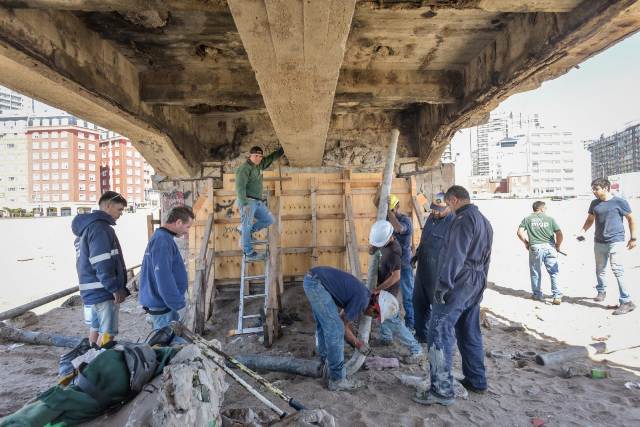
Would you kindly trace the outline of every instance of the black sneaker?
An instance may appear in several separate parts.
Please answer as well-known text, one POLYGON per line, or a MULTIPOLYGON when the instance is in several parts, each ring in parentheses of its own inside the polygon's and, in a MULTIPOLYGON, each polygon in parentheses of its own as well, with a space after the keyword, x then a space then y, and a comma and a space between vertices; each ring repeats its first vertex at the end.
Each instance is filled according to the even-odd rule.
POLYGON ((464 379, 460 380, 459 381, 462 386, 469 391, 479 394, 483 394, 485 393, 487 389, 486 388, 482 389, 474 387, 465 377, 464 379))
POLYGON ((256 261, 265 259, 265 254, 254 251, 248 254, 245 254, 246 261, 256 261))
POLYGON ((60 377, 64 377, 70 374, 75 370, 71 362, 76 358, 84 354, 91 349, 88 338, 84 338, 79 344, 70 351, 60 356, 59 361, 59 370, 58 374, 60 377))
POLYGON ((611 314, 616 315, 621 315, 626 314, 632 311, 636 308, 635 304, 630 301, 625 303, 621 303, 617 309, 611 314))
POLYGON ((606 292, 598 292, 597 296, 594 299, 595 302, 603 302, 606 298, 606 292))

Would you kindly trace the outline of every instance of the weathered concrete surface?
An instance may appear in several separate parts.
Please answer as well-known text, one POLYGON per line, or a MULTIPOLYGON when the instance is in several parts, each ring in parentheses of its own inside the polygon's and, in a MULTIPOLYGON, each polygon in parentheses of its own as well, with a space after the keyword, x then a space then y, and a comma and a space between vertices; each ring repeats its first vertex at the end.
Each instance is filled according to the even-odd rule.
POLYGON ((355 0, 330 0, 321 2, 280 0, 229 0, 228 3, 262 92, 263 98, 276 132, 289 160, 299 166, 317 165, 321 162, 330 121, 334 95, 355 5, 355 0))
POLYGON ((155 168, 168 176, 196 175, 202 161, 225 160, 225 168, 240 161, 249 146, 259 144, 271 148, 283 143, 290 165, 382 166, 374 157, 384 152, 385 137, 393 126, 401 129, 399 155, 419 158, 427 167, 435 164, 456 130, 482 122, 501 101, 516 93, 538 87, 543 82, 563 74, 586 59, 640 29, 640 0, 422 0, 309 2, 301 0, 167 0, 0 0, 0 82, 130 137, 155 168))

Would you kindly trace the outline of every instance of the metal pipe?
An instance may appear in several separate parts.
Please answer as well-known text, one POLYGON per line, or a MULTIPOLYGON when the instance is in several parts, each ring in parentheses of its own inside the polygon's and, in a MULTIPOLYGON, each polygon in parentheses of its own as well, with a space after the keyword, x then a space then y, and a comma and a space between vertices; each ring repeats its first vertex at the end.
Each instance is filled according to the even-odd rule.
POLYGON ((203 349, 207 349, 224 358, 225 360, 239 369, 267 388, 272 393, 284 400, 286 402, 293 408, 297 410, 302 410, 306 409, 302 404, 286 394, 261 376, 241 363, 233 357, 228 355, 205 340, 200 336, 194 333, 178 322, 174 321, 171 322, 171 326, 175 333, 191 341, 203 349))
MULTIPOLYGON (((385 165, 379 198, 376 220, 384 220, 387 218, 388 206, 388 198, 390 194, 394 172, 394 167, 399 134, 399 130, 393 129, 390 135, 390 143, 388 149, 388 153, 385 165)), ((349 361, 344 364, 347 375, 352 375, 360 369, 366 360, 366 356, 358 351, 354 351, 349 361)), ((369 256, 368 279, 368 287, 371 291, 377 284, 378 256, 375 254, 369 256)), ((372 320, 370 316, 362 316, 360 320, 358 335, 360 339, 366 343, 369 342, 372 320)))
POLYGON ((235 359, 251 369, 258 371, 275 371, 316 378, 322 377, 322 363, 318 360, 310 360, 288 357, 269 356, 258 354, 249 354, 247 355, 236 355, 235 359))

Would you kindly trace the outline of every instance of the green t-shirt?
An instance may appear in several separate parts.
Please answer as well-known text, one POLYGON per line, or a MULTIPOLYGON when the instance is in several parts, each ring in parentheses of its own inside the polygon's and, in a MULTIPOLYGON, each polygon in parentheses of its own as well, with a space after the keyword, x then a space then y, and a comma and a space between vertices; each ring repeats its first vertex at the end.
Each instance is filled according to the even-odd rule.
POLYGON ((553 218, 548 216, 543 213, 534 213, 523 219, 519 227, 524 228, 528 234, 529 244, 554 243, 555 241, 554 236, 554 232, 560 230, 560 229, 556 222, 553 218))

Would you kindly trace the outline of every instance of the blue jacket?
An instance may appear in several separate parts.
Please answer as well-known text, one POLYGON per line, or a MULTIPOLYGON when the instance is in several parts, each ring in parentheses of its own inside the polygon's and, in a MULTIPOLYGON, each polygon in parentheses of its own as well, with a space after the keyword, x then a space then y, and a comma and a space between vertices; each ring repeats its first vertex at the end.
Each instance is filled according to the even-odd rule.
POLYGON ((85 305, 91 305, 112 299, 115 292, 126 287, 126 267, 118 239, 112 226, 115 225, 115 220, 105 212, 97 210, 89 214, 79 214, 73 219, 71 227, 76 238, 74 243, 76 250, 76 265, 81 297, 85 305))
POLYGON ((413 227, 411 218, 408 216, 400 213, 396 213, 396 218, 405 228, 404 232, 400 233, 394 231, 394 236, 400 245, 402 251, 401 260, 404 265, 409 265, 411 261, 412 255, 412 251, 411 247, 412 243, 413 227))
POLYGON ((437 267, 440 253, 446 242, 449 228, 455 217, 451 212, 448 215, 443 218, 435 218, 432 214, 427 218, 421 236, 420 243, 416 251, 417 260, 416 281, 416 286, 420 286, 427 291, 432 300, 437 279, 437 267))
POLYGON ((154 232, 146 248, 141 269, 140 282, 139 301, 142 306, 157 310, 168 309, 178 311, 186 306, 185 292, 188 286, 188 277, 182 257, 174 240, 174 234, 162 227, 154 232))
POLYGON ((436 302, 442 302, 446 293, 460 286, 477 286, 486 287, 493 237, 493 231, 490 223, 480 212, 475 205, 469 204, 457 210, 456 215, 449 229, 447 241, 441 252, 438 266, 439 272, 439 278, 435 291, 436 302))

